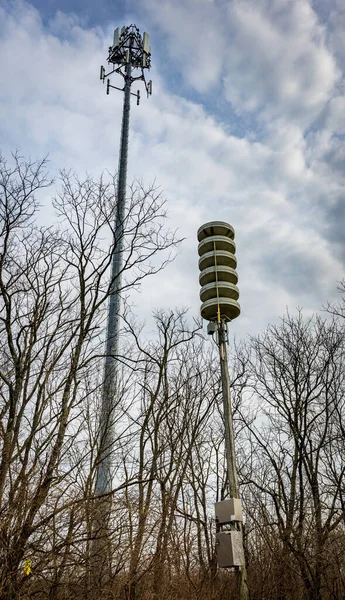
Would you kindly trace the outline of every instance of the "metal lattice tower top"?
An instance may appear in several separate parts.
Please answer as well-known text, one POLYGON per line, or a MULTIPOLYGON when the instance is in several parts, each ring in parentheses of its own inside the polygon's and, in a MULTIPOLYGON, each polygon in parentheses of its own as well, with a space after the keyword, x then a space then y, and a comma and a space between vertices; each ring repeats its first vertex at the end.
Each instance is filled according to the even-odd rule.
MULTIPOLYGON (((106 78, 115 73, 121 74, 125 81, 130 85, 135 81, 140 80, 144 82, 145 88, 148 96, 152 94, 152 80, 146 82, 145 70, 151 68, 151 47, 149 44, 149 36, 145 31, 142 37, 139 30, 135 25, 115 29, 112 46, 109 47, 108 64, 113 65, 113 69, 107 74, 103 66, 101 66, 100 73, 100 79, 104 82, 106 78)), ((107 79, 107 93, 108 95, 111 87, 125 92, 125 86, 121 88, 110 84, 110 79, 107 79)), ((136 94, 131 94, 137 96, 137 105, 140 101, 140 91, 138 90, 136 94)))

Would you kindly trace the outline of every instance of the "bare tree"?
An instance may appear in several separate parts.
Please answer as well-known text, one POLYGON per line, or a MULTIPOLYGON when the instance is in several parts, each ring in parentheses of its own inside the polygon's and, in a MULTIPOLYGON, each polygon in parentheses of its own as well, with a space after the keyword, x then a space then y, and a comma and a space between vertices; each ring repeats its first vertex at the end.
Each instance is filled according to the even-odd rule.
MULTIPOLYGON (((262 336, 252 340, 249 372, 251 379, 251 405, 256 411, 256 419, 251 424, 246 418, 251 459, 247 464, 246 476, 252 493, 252 504, 247 506, 256 538, 265 543, 265 553, 270 555, 297 579, 294 598, 307 596, 310 600, 329 599, 328 576, 336 554, 339 560, 343 553, 334 542, 344 519, 343 488, 342 482, 345 470, 343 425, 345 392, 344 349, 344 336, 336 320, 326 321, 319 317, 304 319, 301 312, 295 319, 287 315, 279 326, 270 326, 262 336), (298 596, 298 576, 303 585, 298 596)), ((286 598, 288 590, 282 588, 275 593, 274 598, 286 598)), ((280 575, 280 585, 285 581, 280 575)), ((256 545, 256 552, 263 551, 256 545)))
POLYGON ((340 300, 338 302, 328 303, 324 310, 334 316, 343 319, 345 318, 345 278, 338 284, 338 291, 341 296, 340 300))
MULTIPOLYGON (((86 423, 80 417, 84 407, 86 393, 85 384, 91 373, 101 369, 104 316, 111 283, 108 274, 111 257, 117 246, 114 231, 115 202, 113 181, 80 180, 71 174, 62 173, 62 191, 54 198, 54 206, 60 220, 60 229, 38 226, 35 221, 38 208, 36 192, 49 185, 45 162, 26 162, 15 155, 11 165, 0 159, 0 335, 1 347, 0 370, 0 516, 0 586, 2 598, 15 598, 24 578, 20 572, 21 562, 40 547, 40 552, 50 551, 51 543, 43 535, 55 517, 62 514, 62 507, 78 500, 78 490, 75 484, 81 461, 86 459, 76 451, 86 423)), ((176 243, 175 235, 164 229, 165 203, 153 188, 145 192, 139 184, 132 188, 123 230, 125 255, 124 266, 124 290, 139 285, 143 278, 158 271, 170 257, 166 254, 162 261, 157 260, 157 252, 171 249, 176 243)), ((71 531, 75 533, 78 519, 73 507, 66 512, 60 569, 64 567, 66 548, 71 546, 71 531)))

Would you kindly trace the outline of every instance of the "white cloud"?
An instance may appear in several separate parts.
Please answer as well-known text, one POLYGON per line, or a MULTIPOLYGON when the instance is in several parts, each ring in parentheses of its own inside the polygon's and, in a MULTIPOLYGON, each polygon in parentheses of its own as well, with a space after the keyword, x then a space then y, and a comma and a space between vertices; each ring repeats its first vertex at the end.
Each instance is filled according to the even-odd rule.
POLYGON ((330 4, 330 9, 328 21, 328 36, 330 45, 334 54, 339 61, 343 62, 345 58, 345 39, 344 35, 345 25, 345 8, 343 0, 333 0, 330 4))
POLYGON ((231 28, 231 43, 229 48, 225 79, 226 95, 240 113, 244 110, 253 111, 260 111, 267 120, 283 115, 290 120, 305 123, 312 122, 329 98, 338 77, 335 61, 325 44, 324 28, 318 23, 316 15, 307 1, 278 2, 272 3, 237 0, 229 4, 228 21, 231 28))
POLYGON ((267 119, 284 116, 305 124, 313 120, 328 100, 339 77, 335 59, 326 45, 326 29, 318 20, 317 15, 308 0, 292 0, 288 3, 284 0, 235 0, 227 2, 183 0, 178 2, 147 0, 144 10, 166 35, 166 45, 173 64, 187 84, 200 92, 210 92, 219 85, 221 74, 224 81, 225 95, 239 114, 258 111, 267 119))
POLYGON ((150 19, 154 25, 158 25, 159 29, 165 37, 172 63, 168 68, 176 69, 183 75, 184 79, 198 91, 203 92, 218 84, 221 72, 225 48, 225 39, 219 29, 219 13, 222 9, 222 5, 215 0, 176 0, 172 2, 168 0, 146 0, 141 9, 149 14, 150 19))
POLYGON ((345 95, 341 96, 337 96, 332 99, 329 104, 327 117, 326 126, 329 131, 338 135, 342 135, 345 134, 345 95))

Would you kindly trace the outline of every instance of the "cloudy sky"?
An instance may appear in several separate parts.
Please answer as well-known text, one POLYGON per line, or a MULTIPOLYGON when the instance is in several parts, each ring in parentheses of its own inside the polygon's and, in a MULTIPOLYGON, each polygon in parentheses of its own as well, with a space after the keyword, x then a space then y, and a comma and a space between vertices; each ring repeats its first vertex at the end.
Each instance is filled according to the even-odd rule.
MULTIPOLYGON (((231 326, 238 337, 261 330, 268 322, 273 322, 288 309, 293 313, 297 305, 312 313, 337 296, 337 283, 344 275, 345 243, 345 100, 344 79, 345 57, 345 0, 65 0, 34 0, 30 2, 0 0, 0 145, 5 156, 17 148, 22 155, 37 158, 49 153, 53 175, 62 167, 98 175, 104 170, 117 171, 122 99, 120 91, 107 96, 99 78, 99 67, 106 59, 114 28, 132 23, 151 34, 153 95, 148 101, 143 92, 139 108, 133 101, 131 119, 129 178, 142 178, 148 184, 155 179, 167 197, 171 227, 178 226, 185 240, 174 263, 134 299, 140 317, 159 307, 190 306, 196 316, 199 307, 196 229, 208 220, 225 220, 235 226, 242 314, 231 326)), ((55 219, 46 206, 46 218, 55 219)))

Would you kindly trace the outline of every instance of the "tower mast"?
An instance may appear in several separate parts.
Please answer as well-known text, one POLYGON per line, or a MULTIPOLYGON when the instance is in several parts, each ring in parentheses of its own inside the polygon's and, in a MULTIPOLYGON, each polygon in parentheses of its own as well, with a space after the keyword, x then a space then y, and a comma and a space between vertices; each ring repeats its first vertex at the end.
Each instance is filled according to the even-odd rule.
POLYGON ((136 96, 138 106, 140 102, 140 90, 133 94, 131 87, 134 81, 140 80, 144 82, 147 95, 152 94, 152 81, 147 82, 145 76, 145 70, 151 67, 151 49, 149 43, 149 36, 145 32, 142 37, 139 30, 134 24, 127 27, 117 28, 114 32, 113 45, 109 48, 108 63, 113 68, 108 74, 101 65, 100 78, 103 82, 107 79, 106 92, 108 96, 110 89, 116 89, 124 92, 123 110, 116 201, 116 218, 115 223, 114 246, 112 257, 110 291, 107 322, 106 351, 102 395, 102 403, 100 421, 100 460, 97 468, 96 489, 96 495, 102 495, 110 492, 112 488, 112 455, 115 437, 114 424, 114 412, 118 390, 117 360, 119 340, 119 329, 121 306, 121 276, 123 265, 123 242, 125 217, 129 128, 130 108, 130 95, 136 96), (115 73, 121 75, 123 79, 123 88, 111 85, 109 76, 115 73))

